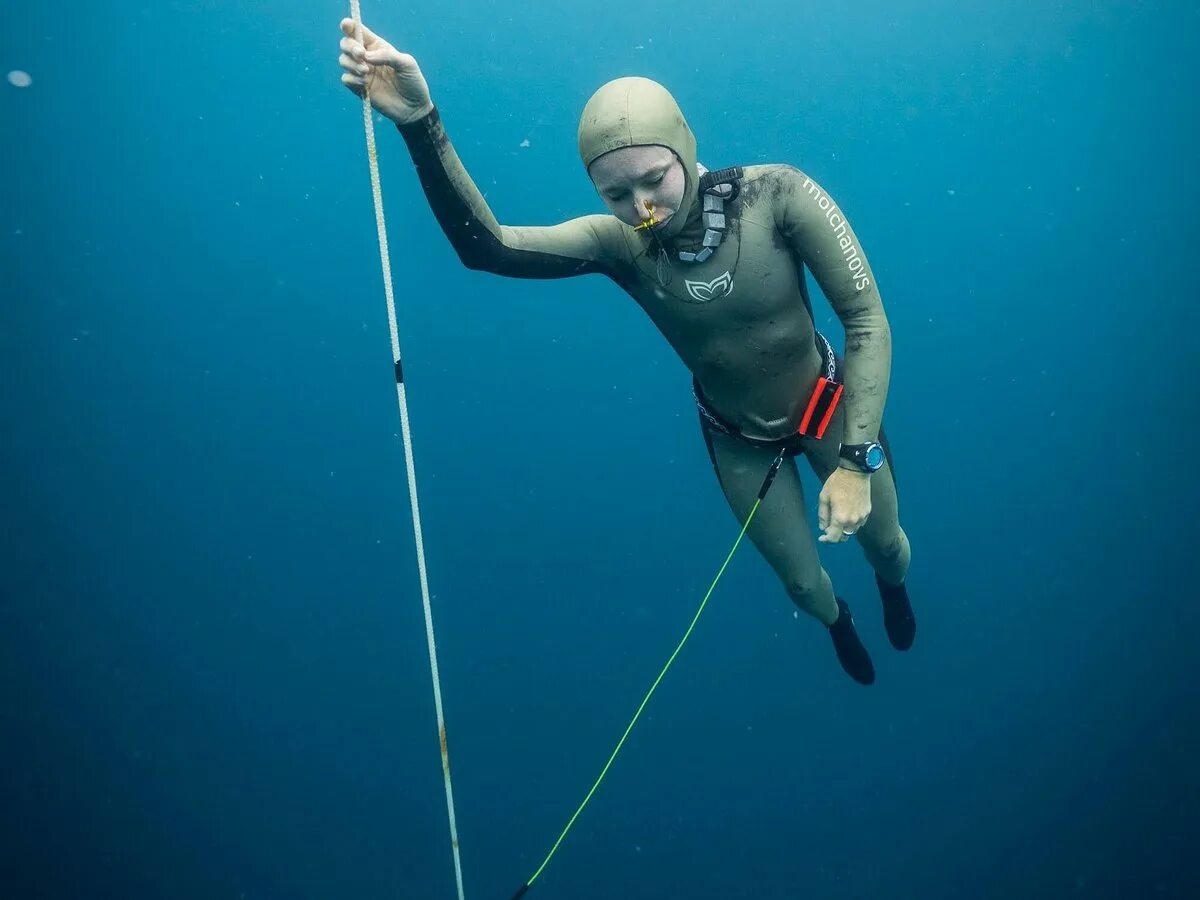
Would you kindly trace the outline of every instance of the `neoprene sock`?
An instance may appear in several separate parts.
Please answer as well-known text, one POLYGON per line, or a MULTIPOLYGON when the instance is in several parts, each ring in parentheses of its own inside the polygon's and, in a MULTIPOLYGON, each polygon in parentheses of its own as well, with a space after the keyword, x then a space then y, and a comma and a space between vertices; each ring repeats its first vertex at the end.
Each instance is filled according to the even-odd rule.
POLYGON ((883 606, 885 628, 890 641, 895 648, 902 651, 910 648, 915 638, 916 626, 915 618, 905 584, 895 585, 888 585, 876 575, 876 582, 878 586, 883 606))
POLYGON ((873 664, 867 651, 856 631, 849 607, 841 597, 836 597, 840 615, 832 625, 828 626, 837 656, 843 668, 853 679, 862 684, 869 685, 875 681, 875 672, 873 664))

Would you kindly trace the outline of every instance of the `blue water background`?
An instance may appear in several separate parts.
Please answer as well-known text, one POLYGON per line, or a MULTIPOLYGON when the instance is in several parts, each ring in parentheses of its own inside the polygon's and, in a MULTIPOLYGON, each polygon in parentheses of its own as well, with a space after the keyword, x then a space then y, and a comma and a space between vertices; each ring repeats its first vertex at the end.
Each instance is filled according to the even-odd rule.
MULTIPOLYGON (((853 545, 821 549, 875 659, 879 683, 864 690, 840 672, 821 627, 794 612, 767 565, 747 545, 596 796, 530 898, 1100 898, 1196 895, 1198 610, 1194 578, 1197 415, 1197 6, 1180 2, 839 3, 366 3, 366 20, 420 60, 459 152, 503 223, 537 224, 602 210, 574 152, 576 118, 591 90, 616 75, 645 74, 668 85, 689 117, 706 165, 790 162, 817 178, 846 210, 878 275, 896 343, 888 421, 913 559, 910 583, 921 631, 910 654, 888 648, 869 570, 853 545)), ((30 88, 0 83, 0 553, 0 793, 7 833, 0 845, 0 896, 16 898, 453 898, 454 888, 434 711, 359 105, 337 80, 338 2, 45 2, 0 12, 0 70, 28 70, 30 88)), ((380 148, 468 898, 508 898, 543 858, 690 618, 736 532, 700 441, 685 371, 636 305, 602 278, 520 283, 462 269, 430 215, 399 137, 382 123, 380 148)), ((818 294, 818 324, 840 339, 838 324, 818 294)))

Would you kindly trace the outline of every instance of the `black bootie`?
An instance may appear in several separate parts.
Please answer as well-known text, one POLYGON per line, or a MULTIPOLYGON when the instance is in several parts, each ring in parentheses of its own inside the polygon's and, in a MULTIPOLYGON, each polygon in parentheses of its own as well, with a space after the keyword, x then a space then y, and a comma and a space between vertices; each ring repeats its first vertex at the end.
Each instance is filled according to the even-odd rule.
POLYGON ((915 618, 905 585, 888 585, 876 575, 876 582, 878 586, 883 606, 885 628, 891 643, 898 650, 908 650, 914 642, 916 629, 915 618))
POLYGON ((875 672, 873 664, 865 647, 857 634, 849 607, 842 598, 836 597, 840 617, 829 628, 836 654, 843 668, 853 679, 862 684, 869 685, 875 681, 875 672))

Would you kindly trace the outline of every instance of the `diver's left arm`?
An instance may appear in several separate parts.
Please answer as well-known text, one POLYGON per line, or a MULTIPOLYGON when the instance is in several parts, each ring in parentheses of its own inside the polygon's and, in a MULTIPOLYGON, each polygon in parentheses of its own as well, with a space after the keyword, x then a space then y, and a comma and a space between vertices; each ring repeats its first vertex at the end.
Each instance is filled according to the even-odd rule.
POLYGON ((891 333, 876 280, 861 246, 843 212, 823 188, 798 169, 782 166, 778 176, 782 182, 776 213, 776 223, 800 261, 809 268, 845 328, 844 396, 845 418, 844 445, 877 441, 890 380, 891 354, 891 333))

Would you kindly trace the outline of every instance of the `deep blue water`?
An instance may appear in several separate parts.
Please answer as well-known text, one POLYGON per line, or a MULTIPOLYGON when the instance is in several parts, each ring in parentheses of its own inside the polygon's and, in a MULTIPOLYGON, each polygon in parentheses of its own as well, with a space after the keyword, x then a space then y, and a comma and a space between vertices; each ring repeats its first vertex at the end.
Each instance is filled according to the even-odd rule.
MULTIPOLYGON (((1190 896, 1200 885, 1190 836, 1199 826, 1196 545, 1197 333, 1196 5, 1179 2, 954 2, 598 4, 364 3, 366 20, 421 61, 453 141, 503 223, 547 223, 600 209, 575 153, 576 116, 593 89, 613 76, 642 73, 668 85, 689 117, 707 166, 788 161, 818 178, 850 215, 880 281, 896 347, 887 418, 914 561, 909 581, 921 628, 910 654, 887 647, 868 567, 852 545, 821 550, 875 657, 879 683, 865 690, 842 675, 819 625, 799 619, 766 564, 746 545, 604 784, 529 898, 1105 898, 1190 896)), ((0 82, 0 507, 2 511, 0 896, 16 898, 453 898, 455 889, 359 104, 337 81, 338 2, 45 2, 0 11, 0 72, 28 71, 30 87, 0 82)), ((468 898, 507 898, 531 873, 588 787, 737 535, 700 441, 685 371, 636 306, 603 278, 530 284, 463 270, 431 217, 397 134, 380 125, 380 146, 468 898)), ((820 326, 841 334, 818 295, 820 326)))

